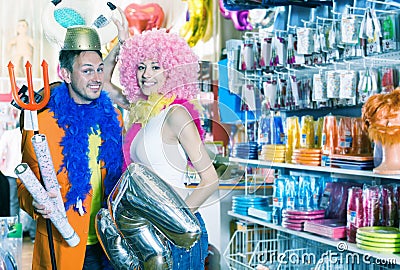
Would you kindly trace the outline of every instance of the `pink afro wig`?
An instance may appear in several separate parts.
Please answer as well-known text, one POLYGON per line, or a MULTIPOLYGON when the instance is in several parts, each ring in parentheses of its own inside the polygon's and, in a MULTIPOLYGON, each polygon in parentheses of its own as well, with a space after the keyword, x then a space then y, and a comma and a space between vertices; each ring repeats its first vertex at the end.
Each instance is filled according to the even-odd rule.
POLYGON ((198 80, 199 60, 197 56, 183 38, 173 33, 169 33, 164 29, 153 29, 131 37, 124 42, 119 56, 120 62, 120 83, 124 88, 123 93, 131 104, 141 99, 147 99, 141 92, 138 83, 136 75, 138 70, 138 65, 142 62, 148 60, 157 60, 167 73, 166 75, 167 79, 164 85, 158 92, 168 97, 175 95, 177 98, 190 100, 196 97, 199 92, 198 80))

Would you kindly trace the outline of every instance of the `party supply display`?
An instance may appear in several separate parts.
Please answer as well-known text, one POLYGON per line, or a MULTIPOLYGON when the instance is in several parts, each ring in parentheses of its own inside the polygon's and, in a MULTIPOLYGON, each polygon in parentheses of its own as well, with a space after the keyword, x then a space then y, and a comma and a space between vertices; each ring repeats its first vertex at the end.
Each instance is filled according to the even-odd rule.
POLYGON ((372 226, 369 227, 363 227, 358 229, 356 239, 356 243, 358 248, 366 250, 379 252, 384 253, 400 253, 400 229, 392 227, 372 226))
POLYGON ((339 220, 333 219, 321 219, 319 220, 314 220, 306 221, 304 224, 304 231, 306 231, 310 232, 330 238, 335 239, 341 239, 346 238, 346 226, 345 222, 339 220))
POLYGON ((285 162, 285 145, 281 144, 265 144, 267 145, 262 145, 262 147, 261 151, 259 155, 259 159, 274 162, 281 162, 281 163, 285 162))
POLYGON ((312 220, 319 220, 324 218, 324 216, 325 210, 321 209, 315 210, 309 210, 302 208, 298 208, 294 209, 286 209, 282 210, 282 226, 286 228, 299 231, 303 231, 305 227, 305 222, 312 220))
POLYGON ((242 196, 233 196, 232 199, 232 208, 233 212, 234 212, 241 215, 249 215, 248 210, 250 207, 259 209, 264 210, 262 209, 267 209, 269 205, 268 201, 268 197, 264 196, 254 195, 244 195, 242 196))
POLYGON ((321 163, 321 150, 319 149, 299 148, 301 149, 295 149, 293 150, 292 159, 292 163, 297 164, 315 166, 319 166, 321 163))
POLYGON ((170 185, 166 183, 156 174, 144 165, 131 163, 121 177, 108 199, 108 213, 102 210, 98 213, 96 222, 98 238, 114 266, 119 269, 126 262, 135 265, 135 255, 139 258, 140 267, 144 269, 169 269, 171 262, 171 255, 168 245, 159 239, 159 232, 176 246, 188 249, 194 245, 200 237, 201 231, 198 221, 183 200, 170 185))
POLYGON ((231 154, 232 157, 235 157, 247 159, 258 159, 258 146, 257 142, 249 142, 245 143, 236 143, 233 147, 231 154))
POLYGON ((357 230, 357 234, 369 237, 373 237, 377 239, 383 238, 386 239, 400 239, 400 230, 397 228, 392 227, 376 226, 367 226, 369 227, 364 227, 360 228, 357 230))
POLYGON ((48 195, 46 191, 40 183, 30 168, 27 163, 22 163, 15 168, 15 174, 19 177, 33 197, 39 204, 44 205, 51 211, 50 219, 54 225, 63 237, 69 246, 73 247, 77 245, 80 241, 79 237, 71 226, 68 222, 67 217, 61 212, 58 209, 48 195))

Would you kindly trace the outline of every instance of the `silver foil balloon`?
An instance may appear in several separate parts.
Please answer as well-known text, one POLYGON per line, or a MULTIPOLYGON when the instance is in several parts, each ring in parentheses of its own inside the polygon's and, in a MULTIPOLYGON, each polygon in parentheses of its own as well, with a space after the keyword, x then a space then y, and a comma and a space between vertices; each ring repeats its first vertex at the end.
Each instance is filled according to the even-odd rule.
POLYGON ((103 208, 99 210, 96 216, 96 229, 98 233, 99 239, 108 257, 114 266, 118 269, 139 269, 139 260, 127 243, 125 239, 120 235, 117 229, 108 209, 103 208))
POLYGON ((185 203, 172 187, 163 181, 160 177, 147 167, 141 164, 131 163, 114 188, 108 199, 109 212, 103 208, 98 214, 96 225, 100 241, 114 267, 118 269, 134 269, 134 257, 138 258, 140 269, 172 269, 171 256, 168 243, 163 240, 164 236, 176 246, 189 249, 200 239, 201 231, 197 218, 193 215, 185 203), (115 233, 115 236, 107 235, 109 233, 115 233), (126 266, 127 261, 132 268, 126 266))

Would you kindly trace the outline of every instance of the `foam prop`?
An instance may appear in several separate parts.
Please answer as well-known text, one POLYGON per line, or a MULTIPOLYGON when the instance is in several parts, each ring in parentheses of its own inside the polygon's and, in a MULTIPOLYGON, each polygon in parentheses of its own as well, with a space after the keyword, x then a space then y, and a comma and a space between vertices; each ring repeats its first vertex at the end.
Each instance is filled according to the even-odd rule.
POLYGON ((36 134, 31 138, 34 149, 39 165, 44 184, 47 191, 57 195, 58 196, 52 199, 58 211, 60 211, 65 217, 66 215, 64 204, 61 196, 59 184, 57 180, 55 171, 46 137, 44 134, 36 134))
POLYGON ((15 169, 16 174, 21 180, 32 196, 38 203, 42 205, 46 205, 47 209, 51 211, 50 215, 50 219, 54 225, 63 237, 69 246, 73 247, 79 244, 80 240, 79 236, 76 233, 69 223, 66 215, 60 212, 43 187, 28 165, 29 164, 24 163, 20 163, 15 169))

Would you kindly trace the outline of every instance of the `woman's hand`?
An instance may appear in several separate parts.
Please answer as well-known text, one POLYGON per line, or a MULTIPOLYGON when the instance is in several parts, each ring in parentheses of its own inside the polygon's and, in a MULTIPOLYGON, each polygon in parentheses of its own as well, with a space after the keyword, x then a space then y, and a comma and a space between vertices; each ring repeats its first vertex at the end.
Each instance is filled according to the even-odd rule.
POLYGON ((129 31, 128 22, 125 15, 123 11, 119 6, 117 8, 121 16, 121 20, 114 15, 111 18, 113 22, 116 26, 118 30, 118 44, 115 45, 109 53, 104 60, 104 89, 108 92, 110 97, 115 104, 117 104, 124 109, 127 110, 129 109, 129 103, 125 97, 122 93, 122 90, 119 86, 112 83, 112 78, 120 48, 122 44, 129 36, 129 31))
POLYGON ((118 40, 120 45, 122 45, 125 40, 129 38, 129 27, 127 19, 123 10, 119 7, 117 7, 118 10, 121 16, 121 21, 113 15, 111 18, 118 30, 118 40))

